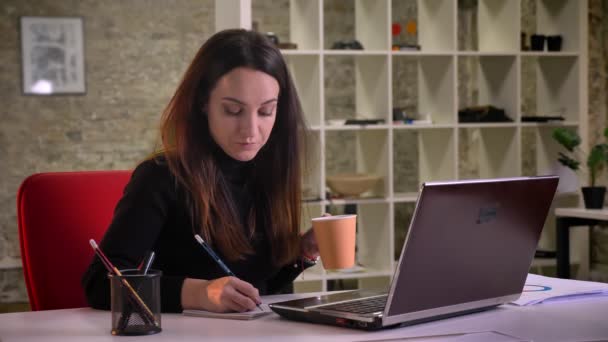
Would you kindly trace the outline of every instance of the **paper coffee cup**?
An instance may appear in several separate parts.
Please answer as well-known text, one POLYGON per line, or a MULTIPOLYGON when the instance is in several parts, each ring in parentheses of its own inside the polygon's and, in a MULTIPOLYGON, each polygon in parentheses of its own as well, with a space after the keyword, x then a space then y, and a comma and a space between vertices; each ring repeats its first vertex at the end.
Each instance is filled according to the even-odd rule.
POLYGON ((356 215, 337 215, 335 216, 325 216, 312 219, 312 225, 324 269, 337 269, 350 268, 355 265, 356 224, 356 215))

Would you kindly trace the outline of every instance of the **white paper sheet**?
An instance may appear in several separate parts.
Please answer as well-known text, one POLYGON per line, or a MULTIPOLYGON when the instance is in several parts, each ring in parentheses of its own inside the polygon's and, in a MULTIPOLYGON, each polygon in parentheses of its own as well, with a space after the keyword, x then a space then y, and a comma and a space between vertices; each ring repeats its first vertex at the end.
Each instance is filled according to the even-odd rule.
POLYGON ((564 279, 543 276, 532 274, 528 274, 524 291, 519 299, 510 303, 519 306, 533 305, 546 302, 561 301, 568 301, 599 296, 608 296, 608 284, 604 283, 564 279))
POLYGON ((529 341, 527 340, 499 332, 495 331, 484 331, 480 332, 460 333, 449 334, 418 336, 396 338, 375 340, 365 340, 359 342, 401 342, 399 341, 408 342, 412 341, 429 342, 441 342, 445 341, 454 342, 524 342, 529 341))

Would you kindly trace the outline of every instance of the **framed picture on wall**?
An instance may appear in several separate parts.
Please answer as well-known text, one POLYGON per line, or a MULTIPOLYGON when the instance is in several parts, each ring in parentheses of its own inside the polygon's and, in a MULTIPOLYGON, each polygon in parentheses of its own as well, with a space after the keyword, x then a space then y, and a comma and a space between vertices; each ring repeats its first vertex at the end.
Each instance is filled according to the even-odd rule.
POLYGON ((27 95, 83 94, 86 92, 84 66, 83 21, 81 17, 34 17, 26 16, 20 18, 21 32, 22 58, 23 93, 27 95))

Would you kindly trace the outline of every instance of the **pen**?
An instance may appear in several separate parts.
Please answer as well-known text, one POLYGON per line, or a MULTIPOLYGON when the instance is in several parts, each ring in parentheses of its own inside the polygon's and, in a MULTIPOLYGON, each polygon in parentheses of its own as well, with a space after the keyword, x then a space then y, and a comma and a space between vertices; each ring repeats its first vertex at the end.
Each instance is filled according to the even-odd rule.
MULTIPOLYGON (((130 297, 134 301, 136 305, 143 309, 144 313, 143 317, 145 317, 151 321, 155 326, 159 326, 159 324, 156 320, 154 315, 152 312, 141 298, 126 279, 122 278, 121 277, 121 281, 128 290, 130 297)), ((106 268, 109 272, 117 276, 122 277, 122 273, 114 266, 101 250, 96 243, 94 239, 90 239, 90 244, 96 253, 99 257, 106 268)))
MULTIPOLYGON (((202 238, 199 234, 195 234, 195 238, 197 242, 201 245, 208 255, 213 259, 228 276, 231 276, 236 277, 235 275, 225 264, 219 257, 202 238)), ((262 312, 263 310, 260 305, 256 303, 256 305, 262 312)))
POLYGON ((141 274, 146 275, 148 272, 153 262, 155 257, 155 253, 154 251, 150 251, 150 252, 146 254, 139 269, 141 273, 141 274))

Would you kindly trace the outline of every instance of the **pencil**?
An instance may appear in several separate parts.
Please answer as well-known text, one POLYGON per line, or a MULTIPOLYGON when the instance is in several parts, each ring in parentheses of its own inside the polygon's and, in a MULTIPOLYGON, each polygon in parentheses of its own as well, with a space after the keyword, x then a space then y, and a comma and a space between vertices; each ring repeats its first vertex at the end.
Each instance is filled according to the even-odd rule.
MULTIPOLYGON (((144 310, 145 315, 155 326, 159 326, 159 324, 156 320, 154 315, 145 303, 125 278, 121 278, 122 283, 128 290, 131 296, 133 297, 135 304, 144 310)), ((114 266, 101 250, 93 239, 90 239, 90 243, 95 252, 100 258, 102 262, 109 272, 117 276, 122 277, 122 273, 114 266)))
MULTIPOLYGON (((228 276, 231 276, 236 277, 234 273, 230 270, 220 258, 210 247, 202 238, 199 234, 195 234, 195 238, 196 240, 216 263, 217 263, 228 276)), ((260 305, 256 303, 256 305, 262 312, 263 310, 260 305)))
MULTIPOLYGON (((120 317, 119 322, 117 325, 119 330, 123 331, 126 329, 133 312, 133 305, 127 305, 124 309, 120 317)), ((147 275, 148 272, 153 262, 155 257, 155 252, 150 250, 144 257, 138 269, 141 275, 147 275)), ((138 292, 143 284, 139 284, 137 290, 138 292)))

